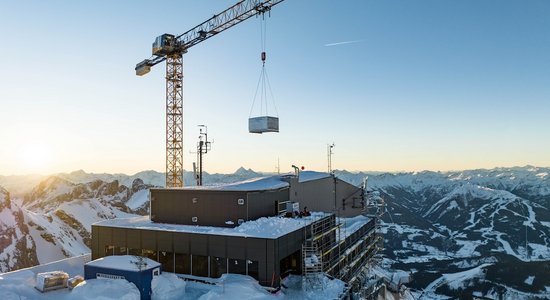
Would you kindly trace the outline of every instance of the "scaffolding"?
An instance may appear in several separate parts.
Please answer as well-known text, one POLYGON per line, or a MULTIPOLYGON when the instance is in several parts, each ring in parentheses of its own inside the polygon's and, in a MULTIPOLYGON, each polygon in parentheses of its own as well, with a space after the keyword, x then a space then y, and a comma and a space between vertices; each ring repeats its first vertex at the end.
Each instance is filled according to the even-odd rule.
POLYGON ((376 255, 384 249, 384 241, 381 221, 383 216, 386 211, 386 205, 383 198, 378 193, 368 192, 367 189, 367 181, 365 178, 364 186, 365 196, 363 214, 364 215, 372 219, 374 222, 373 238, 370 247, 374 248, 369 260, 351 280, 352 290, 356 292, 362 299, 378 299, 379 292, 381 289, 385 291, 385 285, 384 278, 382 278, 369 272, 373 267, 381 262, 380 256, 376 255))
POLYGON ((330 263, 330 254, 335 247, 337 226, 334 214, 320 218, 311 223, 305 232, 305 239, 302 248, 302 270, 307 288, 323 288, 322 280, 325 270, 330 263))
MULTIPOLYGON (((367 222, 351 232, 347 232, 346 219, 337 218, 334 213, 316 220, 306 227, 304 241, 302 248, 302 270, 305 288, 322 288, 322 279, 325 274, 339 279, 348 283, 352 292, 368 292, 363 288, 368 281, 373 282, 369 275, 369 271, 372 267, 377 254, 383 247, 383 241, 380 221, 386 207, 382 198, 367 192, 365 181, 362 196, 362 215, 369 218, 367 222)), ((369 294, 378 287, 379 280, 375 280, 375 285, 370 285, 369 294)))

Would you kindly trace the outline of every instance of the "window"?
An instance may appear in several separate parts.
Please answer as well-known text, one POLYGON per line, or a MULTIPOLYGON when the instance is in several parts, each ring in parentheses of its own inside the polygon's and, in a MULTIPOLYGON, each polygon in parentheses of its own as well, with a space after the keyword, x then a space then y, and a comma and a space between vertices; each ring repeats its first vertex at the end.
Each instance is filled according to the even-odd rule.
POLYGON ((153 250, 146 249, 142 249, 142 253, 141 256, 146 257, 155 261, 159 260, 158 259, 157 256, 157 252, 153 250))
POLYGON ((174 254, 173 252, 159 251, 158 256, 159 257, 158 262, 162 264, 162 269, 167 272, 174 272, 174 254))
POLYGON ((139 256, 141 256, 141 249, 130 248, 129 250, 128 248, 128 255, 139 256))
POLYGON ((246 275, 246 262, 245 260, 237 259, 229 259, 229 273, 239 274, 246 275))
POLYGON ((223 274, 227 273, 227 258, 215 257, 211 257, 210 267, 211 265, 210 277, 217 278, 221 277, 223 274))
POLYGON ((115 254, 114 251, 115 251, 115 247, 110 245, 106 245, 105 248, 105 256, 110 256, 115 254))
POLYGON ((244 205, 245 201, 245 200, 241 198, 239 199, 238 200, 238 205, 244 205))
POLYGON ((128 248, 126 247, 117 247, 115 250, 115 255, 127 255, 128 253, 128 248))
POLYGON ((190 274, 191 268, 190 255, 188 254, 180 253, 176 253, 175 256, 175 273, 182 274, 190 274))
POLYGON ((207 256, 197 255, 192 255, 192 271, 191 275, 203 277, 208 277, 208 258, 207 256))

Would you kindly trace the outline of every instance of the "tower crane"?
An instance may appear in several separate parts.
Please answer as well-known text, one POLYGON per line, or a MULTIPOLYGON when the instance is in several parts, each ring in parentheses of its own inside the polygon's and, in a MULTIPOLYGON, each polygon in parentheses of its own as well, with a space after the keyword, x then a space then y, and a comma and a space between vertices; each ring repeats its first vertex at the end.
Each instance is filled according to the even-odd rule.
POLYGON ((188 49, 248 19, 253 16, 262 15, 270 11, 273 6, 285 0, 243 0, 230 7, 218 14, 180 35, 164 34, 156 38, 152 45, 152 56, 138 63, 135 68, 136 75, 142 76, 148 73, 152 67, 166 60, 166 181, 166 188, 183 187, 183 67, 183 54, 187 53, 188 49))

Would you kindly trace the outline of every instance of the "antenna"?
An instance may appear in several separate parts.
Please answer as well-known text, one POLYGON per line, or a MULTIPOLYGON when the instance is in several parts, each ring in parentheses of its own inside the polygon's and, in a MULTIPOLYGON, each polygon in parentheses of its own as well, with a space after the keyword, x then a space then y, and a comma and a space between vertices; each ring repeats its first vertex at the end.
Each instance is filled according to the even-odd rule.
POLYGON ((198 186, 203 186, 203 180, 202 176, 203 172, 203 155, 207 153, 211 148, 211 143, 208 139, 207 126, 205 125, 198 125, 199 129, 199 134, 197 146, 197 152, 198 170, 195 174, 195 178, 198 186))
POLYGON ((196 162, 193 162, 193 177, 195 178, 197 186, 198 185, 199 185, 197 173, 197 169, 196 162))
POLYGON ((328 173, 332 174, 333 173, 332 168, 332 157, 333 151, 331 150, 335 147, 335 143, 334 142, 331 144, 327 144, 327 148, 328 166, 328 173))

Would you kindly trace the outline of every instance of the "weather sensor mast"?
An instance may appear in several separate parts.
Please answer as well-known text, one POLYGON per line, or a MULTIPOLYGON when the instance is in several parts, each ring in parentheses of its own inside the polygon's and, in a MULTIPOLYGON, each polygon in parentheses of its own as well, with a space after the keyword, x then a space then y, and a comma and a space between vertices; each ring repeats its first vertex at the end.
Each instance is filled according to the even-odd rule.
POLYGON ((331 144, 327 144, 327 150, 328 168, 328 173, 331 174, 333 173, 332 166, 332 155, 334 154, 332 150, 335 146, 334 142, 331 144))

